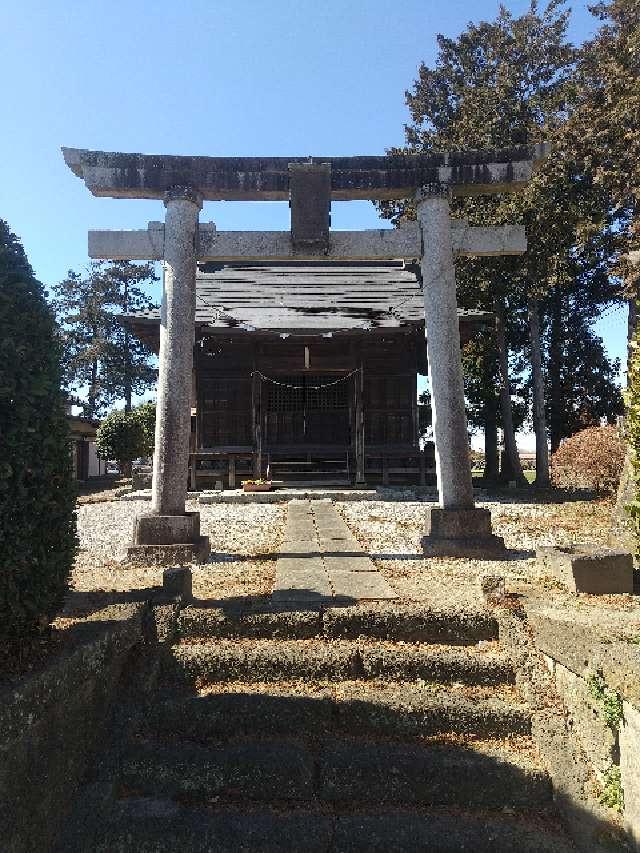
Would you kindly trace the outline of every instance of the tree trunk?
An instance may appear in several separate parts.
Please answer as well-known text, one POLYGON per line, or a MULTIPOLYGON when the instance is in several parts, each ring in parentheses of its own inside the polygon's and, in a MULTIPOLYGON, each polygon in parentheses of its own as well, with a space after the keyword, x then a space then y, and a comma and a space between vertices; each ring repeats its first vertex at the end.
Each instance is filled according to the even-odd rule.
MULTIPOLYGON (((631 343, 636 332, 637 320, 637 303, 635 298, 627 299, 628 313, 627 336, 627 364, 629 364, 631 357, 631 343)), ((627 378, 628 376, 628 369, 627 371, 627 378)))
POLYGON ((497 411, 493 400, 486 400, 484 408, 484 446, 485 462, 483 480, 487 485, 495 485, 498 480, 499 473, 497 411))
POLYGON ((496 343, 498 354, 500 394, 500 401, 504 438, 505 454, 511 474, 510 479, 515 480, 518 486, 527 485, 522 469, 516 444, 513 422, 511 398, 509 382, 508 361, 504 321, 504 299, 500 296, 496 296, 494 303, 496 322, 496 343))
POLYGON ((483 378, 485 389, 485 396, 483 408, 484 434, 484 446, 485 462, 483 480, 485 484, 494 486, 498 483, 499 475, 498 424, 498 417, 497 402, 494 385, 495 351, 495 341, 492 336, 483 355, 483 378))
POLYGON ((562 317, 562 294, 558 285, 553 288, 551 302, 551 318, 549 352, 549 364, 548 368, 550 385, 549 420, 551 450, 552 454, 557 449, 563 436, 562 423, 562 344, 563 340, 562 317))
MULTIPOLYGON (((132 407, 132 390, 131 367, 130 336, 128 326, 124 325, 124 337, 123 344, 124 348, 123 359, 123 379, 125 403, 125 412, 130 412, 132 407)), ((128 283, 125 279, 123 298, 123 313, 127 315, 129 306, 128 301, 128 283)))
POLYGON ((90 419, 96 417, 97 399, 97 386, 98 364, 97 359, 93 359, 91 367, 91 381, 89 391, 87 397, 88 398, 87 415, 90 419))
POLYGON ((531 357, 533 396, 533 420, 536 439, 536 487, 543 488, 550 488, 549 457, 545 413, 544 390, 544 380, 542 369, 541 337, 540 333, 539 305, 536 299, 528 302, 528 316, 531 347, 531 357))
MULTIPOLYGON (((638 497, 638 488, 636 476, 634 469, 634 448, 632 443, 624 434, 623 427, 623 437, 625 441, 625 457, 620 481, 618 487, 616 501, 612 514, 608 541, 611 546, 620 549, 631 551, 638 563, 638 542, 636 538, 635 528, 630 516, 625 508, 638 497)), ((635 335, 638 320, 636 299, 628 299, 627 349, 629 362, 631 358, 631 343, 635 335)), ((629 369, 627 369, 627 388, 629 385, 629 369)))

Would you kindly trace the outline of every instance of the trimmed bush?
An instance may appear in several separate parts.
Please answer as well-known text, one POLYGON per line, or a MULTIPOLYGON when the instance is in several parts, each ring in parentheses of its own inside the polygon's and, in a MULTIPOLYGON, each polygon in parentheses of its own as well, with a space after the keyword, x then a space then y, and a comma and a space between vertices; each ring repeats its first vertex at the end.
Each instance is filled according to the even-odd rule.
POLYGON ((4 221, 0 219, 0 543, 0 648, 11 658, 47 627, 63 603, 76 548, 75 515, 75 488, 72 476, 69 429, 64 408, 65 399, 61 389, 61 344, 54 318, 46 302, 42 285, 35 279, 21 244, 4 221))
POLYGON ((153 456, 155 440, 155 430, 156 408, 154 403, 146 403, 134 408, 131 414, 141 423, 144 436, 143 446, 141 452, 137 455, 148 456, 153 456))
POLYGON ((105 418, 97 430, 96 445, 99 454, 103 459, 116 460, 123 475, 127 477, 131 475, 132 460, 145 454, 146 436, 142 419, 136 415, 136 411, 114 411, 105 418))
POLYGON ((584 489, 600 493, 610 493, 616 490, 621 475, 624 459, 624 445, 616 427, 612 426, 587 428, 564 440, 553 455, 551 461, 551 472, 553 485, 559 488, 574 490, 584 489))

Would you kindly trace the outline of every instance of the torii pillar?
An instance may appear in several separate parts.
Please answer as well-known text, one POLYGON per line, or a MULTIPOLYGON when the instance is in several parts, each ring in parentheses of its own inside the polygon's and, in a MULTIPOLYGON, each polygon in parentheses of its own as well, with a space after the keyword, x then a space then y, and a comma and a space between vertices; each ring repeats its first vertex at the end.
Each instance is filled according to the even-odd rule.
POLYGON ((492 534, 490 510, 475 507, 468 439, 456 293, 456 285, 448 187, 438 184, 424 187, 417 194, 417 216, 422 238, 421 268, 425 309, 425 320, 439 503, 439 507, 427 511, 425 531, 421 544, 426 555, 483 557, 499 555, 504 549, 503 539, 492 534))
POLYGON ((200 536, 200 513, 186 512, 187 480, 189 453, 196 289, 196 270, 199 212, 202 206, 202 197, 195 189, 177 186, 167 191, 164 198, 166 213, 164 231, 163 286, 153 468, 151 512, 136 518, 133 546, 129 548, 128 556, 133 559, 152 559, 159 562, 168 563, 207 559, 210 547, 208 538, 200 536))

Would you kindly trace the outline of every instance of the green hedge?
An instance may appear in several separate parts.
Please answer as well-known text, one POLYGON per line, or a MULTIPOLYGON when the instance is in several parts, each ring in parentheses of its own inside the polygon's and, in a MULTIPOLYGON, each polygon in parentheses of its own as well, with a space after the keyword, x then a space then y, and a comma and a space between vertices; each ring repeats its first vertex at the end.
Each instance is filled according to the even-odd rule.
POLYGON ((76 548, 75 507, 75 489, 72 477, 68 424, 65 416, 60 367, 61 349, 56 323, 45 300, 42 286, 34 277, 21 245, 4 221, 0 220, 0 646, 5 654, 12 655, 46 628, 63 603, 76 548))

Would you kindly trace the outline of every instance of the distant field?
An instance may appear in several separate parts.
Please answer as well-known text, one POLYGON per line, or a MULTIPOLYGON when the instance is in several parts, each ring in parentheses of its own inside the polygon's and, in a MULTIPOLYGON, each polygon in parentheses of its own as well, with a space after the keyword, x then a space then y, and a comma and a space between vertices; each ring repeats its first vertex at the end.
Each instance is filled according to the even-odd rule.
MULTIPOLYGON (((530 470, 525 470, 524 473, 525 477, 529 483, 533 483, 535 481, 536 473, 535 469, 530 470)), ((472 474, 474 478, 481 478, 483 474, 483 469, 473 469, 472 474)))

